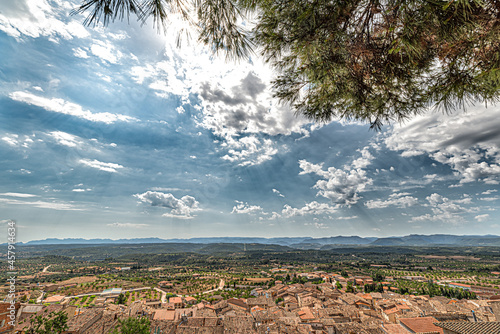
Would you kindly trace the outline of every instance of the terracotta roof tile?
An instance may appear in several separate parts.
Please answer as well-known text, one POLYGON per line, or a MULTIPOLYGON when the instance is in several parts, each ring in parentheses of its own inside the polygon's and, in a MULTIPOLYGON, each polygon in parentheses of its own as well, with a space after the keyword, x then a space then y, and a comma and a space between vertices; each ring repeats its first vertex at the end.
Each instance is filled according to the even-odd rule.
POLYGON ((399 320, 402 325, 416 333, 439 333, 443 334, 444 332, 442 328, 438 327, 433 324, 438 321, 432 317, 417 317, 415 318, 400 318, 399 320))
POLYGON ((435 325, 445 329, 453 331, 459 334, 500 334, 500 322, 446 322, 442 323, 435 323, 435 325))

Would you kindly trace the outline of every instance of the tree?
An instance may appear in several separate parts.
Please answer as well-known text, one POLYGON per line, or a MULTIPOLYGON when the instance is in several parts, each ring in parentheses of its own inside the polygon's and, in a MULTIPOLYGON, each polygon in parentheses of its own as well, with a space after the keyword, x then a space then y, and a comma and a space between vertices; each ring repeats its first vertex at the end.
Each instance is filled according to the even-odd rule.
POLYGON ((27 332, 31 334, 60 334, 68 329, 67 321, 68 317, 66 313, 62 311, 57 312, 52 312, 47 315, 39 315, 31 319, 31 325, 27 332))
POLYGON ((128 318, 124 320, 119 320, 119 324, 118 329, 113 330, 113 334, 150 334, 150 320, 144 317, 140 318, 128 318))
POLYGON ((166 28, 171 13, 179 13, 197 30, 199 41, 210 46, 217 53, 222 51, 230 58, 248 57, 254 50, 258 50, 278 73, 273 83, 275 95, 283 102, 292 105, 296 112, 318 121, 327 121, 333 118, 364 120, 377 129, 386 121, 399 121, 435 106, 448 112, 476 101, 495 103, 500 99, 500 5, 496 0, 322 0, 300 1, 278 0, 147 0, 141 4, 137 0, 84 0, 76 12, 89 12, 85 24, 108 24, 111 20, 128 18, 132 12, 142 23, 152 16, 157 29, 166 28), (252 29, 245 29, 239 22, 247 17, 256 19, 252 29))
POLYGON ((348 281, 346 287, 346 293, 354 293, 355 291, 354 286, 353 288, 353 283, 350 281, 348 281))
POLYGON ((120 293, 117 299, 116 304, 126 304, 127 300, 127 296, 126 296, 122 293, 120 293))

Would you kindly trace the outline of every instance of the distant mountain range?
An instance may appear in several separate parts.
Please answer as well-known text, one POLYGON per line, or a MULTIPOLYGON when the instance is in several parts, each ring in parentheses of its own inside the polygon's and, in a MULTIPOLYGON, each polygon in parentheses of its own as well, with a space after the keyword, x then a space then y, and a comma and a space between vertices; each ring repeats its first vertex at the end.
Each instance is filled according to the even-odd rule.
POLYGON ((379 238, 375 237, 343 236, 336 236, 320 238, 304 237, 284 237, 270 238, 248 237, 216 237, 181 239, 141 238, 111 240, 113 239, 93 239, 71 238, 59 239, 53 238, 42 240, 36 240, 17 244, 30 246, 37 245, 76 245, 119 244, 137 244, 170 243, 213 244, 257 244, 285 246, 298 249, 322 249, 338 247, 347 245, 352 246, 500 246, 500 236, 492 235, 452 235, 444 234, 422 235, 413 234, 408 236, 379 238))

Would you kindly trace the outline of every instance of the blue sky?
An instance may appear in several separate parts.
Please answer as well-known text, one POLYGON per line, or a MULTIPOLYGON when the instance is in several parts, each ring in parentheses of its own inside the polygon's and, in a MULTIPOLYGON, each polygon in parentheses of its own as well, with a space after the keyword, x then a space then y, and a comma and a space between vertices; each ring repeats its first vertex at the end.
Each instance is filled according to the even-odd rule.
MULTIPOLYGON (((440 233, 461 234, 499 234, 500 128, 499 105, 484 107, 480 103, 449 115, 430 111, 403 124, 387 125, 379 132, 370 131, 367 124, 332 121, 327 124, 312 124, 272 98, 270 86, 274 73, 255 55, 250 61, 230 62, 210 54, 205 47, 185 39, 181 48, 175 47, 176 29, 158 35, 151 25, 116 23, 105 28, 82 26, 83 16, 68 14, 78 4, 59 0, 0 0, 0 220, 16 219, 19 241, 56 237, 111 238, 159 237, 164 238, 184 238, 206 236, 320 236, 341 235, 379 236, 440 233)), ((178 27, 182 24, 174 18, 171 25, 178 27)))

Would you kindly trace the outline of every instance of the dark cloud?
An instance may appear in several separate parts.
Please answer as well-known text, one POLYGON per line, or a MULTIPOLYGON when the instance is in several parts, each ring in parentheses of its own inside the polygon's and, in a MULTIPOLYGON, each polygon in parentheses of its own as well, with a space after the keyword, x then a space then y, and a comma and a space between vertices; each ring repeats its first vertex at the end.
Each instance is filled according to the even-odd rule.
POLYGON ((238 96, 232 97, 223 91, 217 88, 212 89, 209 83, 204 83, 201 87, 201 91, 200 95, 206 100, 213 103, 222 102, 227 105, 234 106, 248 102, 248 99, 242 96, 238 96))
POLYGON ((265 90, 266 86, 261 79, 251 72, 240 82, 240 85, 232 87, 232 96, 218 88, 212 88, 208 82, 202 84, 200 95, 206 100, 213 103, 222 102, 227 105, 234 106, 250 102, 249 96, 254 99, 265 90))
POLYGON ((477 129, 473 131, 468 132, 455 137, 450 140, 443 142, 442 146, 444 147, 454 145, 458 145, 462 147, 467 147, 476 145, 481 143, 495 141, 500 144, 500 137, 499 124, 492 124, 483 128, 477 129))
POLYGON ((254 73, 250 72, 241 82, 241 86, 239 87, 241 91, 245 93, 254 99, 261 93, 265 90, 266 86, 259 77, 257 77, 254 73))

